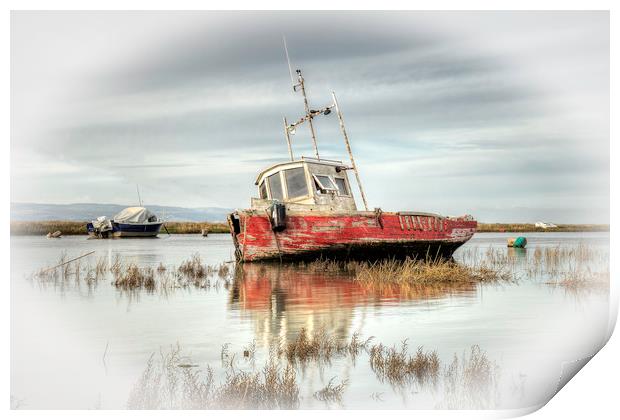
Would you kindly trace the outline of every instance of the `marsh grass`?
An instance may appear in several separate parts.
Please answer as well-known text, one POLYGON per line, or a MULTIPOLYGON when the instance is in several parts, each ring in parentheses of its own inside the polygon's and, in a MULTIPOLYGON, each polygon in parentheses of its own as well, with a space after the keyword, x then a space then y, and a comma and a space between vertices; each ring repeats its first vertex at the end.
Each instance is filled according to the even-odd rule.
POLYGON ((68 263, 64 263, 69 259, 64 251, 60 256, 58 261, 49 268, 43 268, 36 271, 29 277, 30 281, 36 281, 41 288, 53 287, 63 292, 74 288, 79 290, 82 285, 86 285, 89 291, 94 290, 105 272, 106 262, 102 259, 98 259, 94 266, 79 260, 68 263))
POLYGON ((467 266, 473 266, 482 263, 495 270, 499 269, 506 273, 516 281, 525 279, 537 281, 555 287, 561 287, 572 293, 584 291, 608 290, 609 286, 609 249, 579 243, 575 246, 533 247, 521 250, 493 248, 482 250, 474 247, 466 249, 459 253, 458 258, 461 263, 467 266))
POLYGON ((171 234, 197 234, 202 233, 203 230, 206 230, 210 233, 229 233, 230 231, 228 226, 226 223, 212 222, 166 222, 165 224, 171 234))
POLYGON ((132 263, 123 270, 120 273, 115 279, 113 283, 114 286, 123 290, 144 289, 151 292, 154 291, 157 285, 155 278, 155 271, 150 267, 139 267, 132 263))
POLYGON ((353 334, 349 342, 344 342, 339 340, 333 335, 329 334, 323 326, 316 329, 310 334, 304 326, 295 339, 279 347, 278 354, 285 356, 290 363, 304 363, 310 360, 329 362, 333 356, 340 356, 348 354, 354 357, 362 350, 366 350, 373 337, 361 342, 357 333, 353 334))
POLYGON ((373 264, 363 263, 356 270, 356 280, 362 283, 373 284, 399 284, 403 285, 448 283, 446 284, 463 283, 493 282, 508 279, 503 274, 483 265, 475 266, 467 266, 446 260, 419 260, 407 259, 403 261, 391 260, 381 261, 373 264))
MULTIPOLYGON (((379 380, 399 389, 430 387, 433 393, 439 396, 439 406, 445 408, 493 408, 499 403, 499 369, 478 346, 473 346, 459 358, 456 354, 449 365, 442 363, 435 351, 426 351, 421 347, 411 354, 405 339, 399 346, 388 347, 382 344, 369 345, 369 340, 361 340, 357 334, 349 340, 339 340, 332 334, 317 333, 311 335, 301 330, 292 346, 271 346, 262 367, 257 369, 254 363, 255 342, 243 347, 243 357, 231 351, 229 344, 223 344, 220 355, 221 371, 216 375, 210 365, 202 368, 189 357, 183 356, 178 345, 171 347, 167 353, 160 352, 158 357, 151 356, 144 371, 132 389, 128 402, 128 408, 135 409, 289 409, 298 408, 301 402, 297 370, 309 363, 319 363, 326 358, 341 357, 348 354, 355 358, 362 352, 367 354, 370 367, 379 380), (221 379, 216 383, 216 377, 221 379)), ((333 376, 324 386, 312 394, 315 399, 324 403, 329 407, 333 404, 342 405, 345 392, 352 385, 346 380, 338 382, 333 376)), ((381 394, 375 393, 373 399, 381 402, 381 394)))
POLYGON ((185 276, 191 279, 201 279, 207 276, 207 267, 203 264, 199 255, 195 254, 188 260, 182 262, 178 268, 178 271, 185 276))
POLYGON ((325 403, 329 407, 333 403, 342 404, 342 400, 343 394, 347 386, 347 381, 342 381, 338 384, 334 384, 335 377, 330 379, 330 380, 326 386, 313 394, 314 398, 325 403))
POLYGON ((452 409, 478 409, 493 408, 499 404, 499 368, 495 363, 491 362, 479 346, 473 345, 468 354, 464 352, 460 360, 455 353, 452 363, 445 369, 444 378, 444 400, 441 407, 452 409))
POLYGON ((269 357, 260 371, 244 371, 236 369, 232 365, 224 371, 225 378, 219 384, 215 383, 213 370, 208 366, 202 371, 187 357, 181 355, 180 347, 178 345, 165 354, 161 353, 158 361, 152 355, 142 375, 131 391, 128 403, 129 409, 292 409, 298 407, 300 399, 295 370, 289 365, 282 366, 275 356, 269 357))
POLYGON ((124 261, 117 253, 111 260, 101 257, 97 259, 93 263, 92 259, 78 260, 65 264, 68 259, 65 253, 62 253, 58 262, 50 268, 39 269, 31 275, 29 279, 37 281, 42 287, 51 285, 60 287, 64 290, 86 283, 93 286, 104 280, 108 280, 115 287, 123 292, 144 290, 149 293, 159 292, 166 293, 176 289, 187 289, 191 288, 204 289, 224 287, 228 288, 233 281, 232 274, 234 270, 229 267, 227 263, 212 265, 203 264, 198 254, 181 263, 178 267, 167 267, 161 263, 155 268, 148 266, 140 266, 133 262, 124 261))
POLYGON ((543 276, 563 276, 568 273, 581 272, 585 273, 589 271, 591 272, 594 267, 604 267, 608 265, 609 254, 607 250, 592 247, 580 243, 575 247, 555 247, 535 248, 531 258, 527 259, 528 267, 528 274, 530 277, 543 276))
POLYGON ((609 224, 561 224, 554 228, 550 228, 546 229, 537 227, 533 224, 517 223, 478 223, 477 231, 480 232, 609 232, 609 224))
POLYGON ((333 273, 344 274, 366 289, 382 296, 388 295, 409 298, 430 298, 460 291, 471 291, 478 283, 495 283, 516 281, 509 270, 499 264, 492 266, 479 258, 473 261, 472 265, 439 258, 428 258, 424 260, 408 258, 404 260, 389 259, 372 262, 360 261, 337 261, 325 259, 298 263, 297 267, 311 272, 331 274, 333 273))
POLYGON ((387 347, 382 344, 373 345, 370 349, 370 366, 377 376, 382 381, 386 381, 393 385, 401 385, 409 384, 415 381, 419 384, 436 383, 438 377, 440 366, 440 361, 435 351, 425 352, 422 347, 418 348, 415 354, 411 355, 408 352, 407 341, 402 341, 400 348, 394 347, 387 347))
POLYGON ((576 295, 586 292, 608 292, 610 287, 610 274, 608 270, 599 272, 593 272, 588 269, 584 270, 579 270, 579 269, 564 273, 560 278, 546 282, 549 285, 553 287, 559 287, 563 289, 568 293, 576 295))

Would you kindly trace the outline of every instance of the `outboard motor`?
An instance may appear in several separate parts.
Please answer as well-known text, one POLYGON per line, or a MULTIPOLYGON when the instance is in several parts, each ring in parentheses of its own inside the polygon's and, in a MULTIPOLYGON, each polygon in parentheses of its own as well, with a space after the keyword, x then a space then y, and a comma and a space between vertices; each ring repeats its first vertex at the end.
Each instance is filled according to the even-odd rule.
POLYGON ((272 230, 277 232, 282 231, 286 228, 286 209, 284 204, 279 203, 275 202, 269 209, 270 217, 270 221, 272 230))

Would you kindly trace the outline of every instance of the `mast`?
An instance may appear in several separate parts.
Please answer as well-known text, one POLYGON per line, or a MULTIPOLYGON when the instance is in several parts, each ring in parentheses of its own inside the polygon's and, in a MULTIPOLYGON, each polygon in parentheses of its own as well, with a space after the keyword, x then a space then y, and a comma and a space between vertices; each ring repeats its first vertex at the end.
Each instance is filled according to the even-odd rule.
POLYGON ((333 102, 332 104, 317 110, 311 109, 309 105, 305 89, 305 82, 301 70, 296 69, 297 79, 297 83, 295 83, 285 38, 283 37, 285 52, 292 84, 293 84, 293 91, 297 92, 300 87, 304 102, 305 115, 296 122, 289 125, 284 117, 285 133, 290 157, 292 162, 294 160, 291 143, 290 135, 295 133, 297 126, 307 121, 309 125, 316 159, 320 160, 316 138, 316 135, 313 124, 313 118, 319 115, 329 115, 334 107, 335 108, 338 118, 341 131, 344 138, 345 144, 351 163, 351 168, 354 172, 362 200, 366 211, 368 211, 368 205, 359 174, 353 155, 341 112, 334 92, 332 90, 332 96, 333 102))
POLYGON ((317 144, 315 131, 313 125, 313 115, 310 110, 305 90, 304 80, 302 75, 301 70, 297 69, 296 72, 298 76, 298 86, 300 86, 302 94, 304 101, 304 106, 306 114, 306 118, 308 122, 310 128, 313 145, 316 158, 320 160, 317 144))
MULTIPOLYGON (((283 35, 283 40, 287 62, 289 68, 289 72, 293 86, 293 91, 297 93, 297 88, 299 87, 303 97, 304 103, 305 116, 301 118, 298 122, 289 126, 286 132, 287 139, 290 149, 290 140, 289 133, 294 134, 295 127, 307 120, 310 128, 310 129, 314 152, 317 160, 320 160, 315 132, 312 120, 314 116, 321 114, 322 111, 311 110, 308 101, 305 89, 304 79, 302 75, 301 70, 297 69, 296 71, 297 77, 297 83, 295 83, 289 56, 285 37, 283 35)), ((289 150, 291 157, 293 153, 289 150)), ((328 106, 323 111, 329 108, 328 106)))
POLYGON ((136 188, 139 201, 139 206, 142 207, 142 202, 141 198, 138 184, 136 184, 136 188))
POLYGON ((286 117, 283 117, 284 127, 285 137, 287 142, 288 150, 290 157, 291 161, 295 161, 294 160, 291 143, 290 135, 287 121, 286 117))
POLYGON ((336 113, 338 117, 340 128, 344 138, 346 147, 350 158, 351 164, 355 174, 357 183, 360 191, 360 194, 364 204, 365 210, 368 211, 368 207, 366 197, 362 185, 359 174, 352 152, 347 133, 345 127, 343 117, 341 112, 334 92, 332 90, 333 106, 335 107, 336 113))

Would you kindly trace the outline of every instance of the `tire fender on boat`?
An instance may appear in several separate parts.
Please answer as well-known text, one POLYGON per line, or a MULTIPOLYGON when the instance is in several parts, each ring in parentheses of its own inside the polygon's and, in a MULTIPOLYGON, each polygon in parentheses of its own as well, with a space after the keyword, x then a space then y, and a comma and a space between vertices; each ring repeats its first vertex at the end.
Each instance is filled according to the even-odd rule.
POLYGON ((275 202, 269 207, 269 220, 273 231, 283 231, 286 227, 286 208, 284 204, 275 202))

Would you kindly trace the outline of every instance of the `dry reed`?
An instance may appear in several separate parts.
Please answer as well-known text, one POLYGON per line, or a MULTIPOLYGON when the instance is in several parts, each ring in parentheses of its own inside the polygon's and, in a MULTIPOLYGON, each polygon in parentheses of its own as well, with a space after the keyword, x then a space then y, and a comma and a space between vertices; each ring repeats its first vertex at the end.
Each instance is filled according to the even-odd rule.
POLYGON ((554 228, 546 228, 537 227, 533 224, 520 223, 478 223, 477 231, 480 232, 609 232, 609 224, 561 224, 554 228))
MULTIPOLYGON (((301 401, 296 370, 305 368, 305 363, 319 363, 325 359, 350 354, 354 362, 360 350, 368 354, 370 367, 381 382, 387 382, 394 387, 415 386, 432 386, 434 391, 441 390, 441 406, 448 408, 490 408, 497 404, 499 397, 499 369, 478 346, 474 346, 460 358, 455 355, 453 361, 448 365, 442 364, 436 352, 418 347, 415 353, 409 354, 406 340, 399 346, 388 347, 382 344, 369 345, 369 340, 361 340, 356 333, 349 340, 338 340, 334 334, 327 334, 322 325, 310 335, 303 329, 290 345, 271 346, 262 368, 257 370, 254 363, 256 347, 255 341, 243 348, 243 358, 237 357, 228 344, 222 346, 220 357, 223 371, 218 376, 222 379, 219 384, 215 383, 213 370, 207 365, 203 371, 190 358, 182 356, 178 344, 165 354, 161 353, 159 358, 151 357, 143 373, 131 392, 128 408, 141 409, 248 409, 298 408, 301 401)), ((329 406, 334 403, 341 405, 345 391, 349 385, 348 381, 337 382, 333 379, 311 395, 329 406)), ((380 393, 372 398, 381 401, 380 393)))
POLYGON ((362 350, 367 348, 373 337, 361 342, 357 333, 353 334, 349 342, 344 342, 327 333, 325 327, 318 327, 310 335, 305 327, 300 330, 296 338, 290 342, 285 344, 278 349, 278 354, 285 356, 290 363, 303 362, 311 360, 320 360, 329 361, 333 356, 349 354, 354 357, 362 350))
POLYGON ((407 259, 403 261, 387 260, 371 263, 360 263, 356 266, 354 280, 366 288, 384 294, 397 293, 404 296, 410 295, 417 296, 431 293, 433 288, 439 288, 443 293, 453 289, 457 290, 461 287, 466 287, 480 283, 492 283, 511 280, 509 273, 483 265, 469 266, 446 260, 419 260, 407 259))
POLYGON ((409 355, 407 349, 407 344, 404 340, 399 350, 396 346, 389 348, 381 344, 373 345, 370 349, 370 366, 377 376, 382 381, 387 381, 393 385, 402 385, 411 383, 416 380, 418 384, 433 383, 437 380, 440 366, 440 361, 435 351, 425 352, 421 346, 414 355, 409 355))
POLYGON ((338 384, 334 384, 335 377, 330 379, 328 383, 325 387, 314 393, 314 398, 325 403, 329 406, 333 403, 341 404, 344 391, 347 385, 347 380, 343 381, 338 384))
POLYGON ((118 288, 125 290, 141 289, 145 289, 148 291, 153 291, 156 287, 156 283, 153 269, 149 267, 141 268, 132 263, 122 272, 114 280, 113 285, 118 288))
POLYGON ((141 267, 134 263, 127 263, 116 253, 111 261, 106 258, 101 257, 96 260, 93 267, 90 259, 76 261, 65 264, 67 260, 67 255, 63 252, 54 268, 37 270, 30 278, 37 281, 41 285, 47 285, 62 286, 63 290, 77 286, 84 282, 94 286, 104 279, 111 279, 112 285, 123 291, 135 291, 144 290, 150 293, 157 291, 165 293, 175 289, 195 288, 204 289, 223 286, 228 288, 232 281, 231 275, 232 271, 228 264, 224 263, 212 266, 203 264, 197 254, 182 262, 178 268, 164 266, 161 262, 156 268, 148 267, 141 267))
POLYGON ((191 360, 181 355, 180 348, 176 345, 169 353, 160 355, 158 364, 152 355, 138 383, 133 388, 128 401, 128 408, 133 409, 290 409, 297 408, 300 400, 295 370, 289 365, 282 367, 276 358, 270 357, 266 362, 262 370, 248 372, 237 370, 231 367, 227 368, 224 381, 216 386, 212 369, 208 366, 203 374, 191 360))
POLYGON ((447 368, 444 375, 444 399, 442 406, 451 409, 482 409, 495 407, 499 400, 499 369, 478 346, 473 345, 468 355, 464 353, 461 360, 455 355, 453 361, 447 368))

